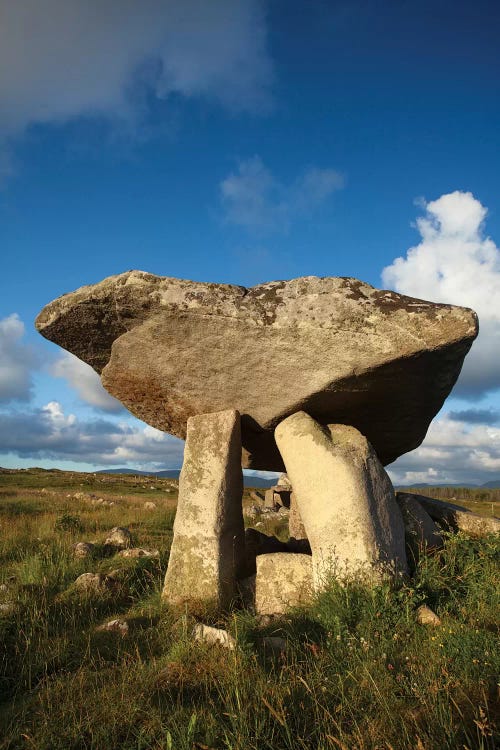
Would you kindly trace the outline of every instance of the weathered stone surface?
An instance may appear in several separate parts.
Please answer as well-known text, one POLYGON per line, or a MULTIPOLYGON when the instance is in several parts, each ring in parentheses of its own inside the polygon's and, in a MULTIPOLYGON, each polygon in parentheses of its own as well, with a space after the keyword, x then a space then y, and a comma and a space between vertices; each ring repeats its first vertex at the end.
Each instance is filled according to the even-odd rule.
POLYGON ((404 537, 404 525, 391 482, 369 442, 353 427, 342 425, 329 425, 326 430, 303 411, 286 418, 276 429, 276 441, 283 457, 312 551, 315 588, 320 589, 329 575, 348 576, 354 573, 373 576, 407 570, 404 537))
POLYGON ((313 588, 312 567, 312 558, 308 555, 280 552, 257 556, 257 567, 255 597, 255 609, 257 614, 266 615, 283 614, 291 607, 307 604, 310 600, 313 588))
POLYGON ((288 415, 303 409, 321 423, 350 423, 366 435, 384 464, 418 446, 457 378, 465 355, 477 333, 477 319, 472 310, 427 302, 376 289, 355 279, 310 277, 266 283, 252 288, 187 281, 131 271, 62 296, 44 308, 35 322, 40 333, 82 359, 100 373, 104 386, 137 417, 160 429, 184 438, 189 416, 231 408, 239 410, 243 417, 244 464, 253 468, 283 470, 283 465, 273 439, 273 428, 288 415))
POLYGON ((74 582, 74 588, 82 593, 87 594, 105 595, 116 590, 117 588, 117 582, 115 578, 110 575, 106 575, 98 573, 92 573, 88 572, 80 575, 74 582))
POLYGON ((410 551, 412 559, 416 561, 418 558, 420 549, 424 548, 429 551, 441 547, 443 542, 441 534, 438 528, 432 519, 412 494, 399 492, 396 495, 396 500, 398 505, 401 510, 405 529, 406 544, 410 551))
POLYGON ((129 626, 126 620, 119 618, 107 622, 97 627, 96 630, 98 632, 112 632, 120 634, 123 637, 127 635, 129 631, 129 626))
POLYGON ((90 557, 94 555, 95 551, 95 545, 91 543, 87 542, 77 542, 73 547, 73 553, 75 557, 80 558, 90 557))
POLYGON ((126 548, 130 546, 132 537, 130 532, 128 528, 122 527, 114 527, 110 532, 104 543, 108 545, 114 546, 120 548, 126 548))
POLYGON ((475 514, 463 507, 419 494, 399 492, 397 496, 411 497, 419 503, 432 519, 446 524, 456 530, 461 530, 473 536, 481 537, 490 534, 500 534, 500 519, 496 517, 485 517, 475 514))
POLYGON ((430 608, 426 605, 421 605, 416 612, 416 619, 419 624, 432 626, 437 627, 441 625, 441 620, 435 612, 430 608))
POLYGON ((293 492, 292 491, 290 499, 289 529, 289 537, 299 540, 306 539, 307 537, 306 531, 300 515, 298 505, 293 492))
POLYGON ((212 646, 215 645, 221 646, 230 650, 234 650, 236 647, 236 642, 232 635, 223 629, 217 628, 200 623, 197 623, 193 629, 193 637, 195 641, 200 641, 212 646))
POLYGON ((234 409, 220 412, 195 416, 189 419, 183 465, 179 480, 179 493, 173 540, 163 593, 164 599, 174 604, 192 601, 213 602, 222 607, 228 606, 236 593, 236 580, 244 563, 244 530, 242 510, 243 480, 240 461, 241 449, 240 415, 234 409))
POLYGON ((129 549, 124 549, 118 552, 117 556, 127 558, 140 558, 144 557, 155 558, 159 558, 160 554, 159 550, 149 550, 142 548, 127 548, 129 549))
POLYGON ((292 486, 288 477, 286 473, 281 473, 278 479, 276 486, 285 490, 292 491, 292 486))

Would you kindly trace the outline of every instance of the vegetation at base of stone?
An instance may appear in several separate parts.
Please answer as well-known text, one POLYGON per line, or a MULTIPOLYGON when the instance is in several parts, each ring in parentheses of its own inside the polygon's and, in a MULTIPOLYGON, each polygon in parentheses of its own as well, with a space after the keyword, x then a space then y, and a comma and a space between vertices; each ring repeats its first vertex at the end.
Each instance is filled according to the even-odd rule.
POLYGON ((64 486, 63 476, 41 472, 27 486, 10 480, 0 485, 0 606, 0 645, 0 750, 140 750, 207 750, 407 750, 493 750, 498 744, 498 676, 500 669, 497 629, 500 604, 499 539, 447 534, 443 552, 422 559, 413 579, 397 590, 385 585, 368 590, 353 583, 342 588, 333 582, 310 608, 264 625, 247 613, 233 612, 220 619, 212 612, 202 613, 205 622, 229 629, 239 645, 234 651, 195 642, 191 635, 194 619, 176 614, 162 606, 160 596, 172 535, 175 495, 155 482, 156 491, 133 486, 133 482, 150 487, 150 482, 111 480, 105 485, 113 506, 92 505, 98 484, 81 487, 82 474, 64 486), (160 558, 122 558, 101 547, 111 527, 128 526, 138 547, 160 550, 160 558), (72 584, 82 572, 113 572, 121 584, 111 595, 77 595, 72 584), (415 623, 415 610, 424 601, 440 616, 443 625, 433 629, 415 623), (72 546, 78 541, 96 542, 96 555, 75 559, 72 546), (96 627, 118 617, 128 623, 128 632, 98 632, 96 627), (265 637, 285 638, 287 650, 272 649, 265 637), (66 516, 78 518, 78 531, 74 523, 56 524, 66 516), (144 509, 148 500, 156 502, 156 509, 144 509))

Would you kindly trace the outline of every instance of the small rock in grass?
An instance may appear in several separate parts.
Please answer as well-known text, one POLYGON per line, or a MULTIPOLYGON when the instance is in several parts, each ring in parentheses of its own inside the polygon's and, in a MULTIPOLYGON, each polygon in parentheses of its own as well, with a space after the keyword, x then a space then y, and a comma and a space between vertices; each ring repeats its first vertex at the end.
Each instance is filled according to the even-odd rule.
POLYGON ((131 543, 131 533, 127 528, 123 527, 114 527, 105 541, 104 544, 108 544, 117 547, 121 548, 125 548, 130 547, 131 543))
POLYGON ((8 616, 15 613, 16 609, 16 604, 13 602, 5 602, 0 604, 0 616, 8 616))
POLYGON ((416 618, 418 623, 424 625, 428 625, 436 627, 441 625, 441 619, 426 605, 421 605, 417 610, 416 614, 416 618))
POLYGON ((112 576, 98 573, 84 573, 75 580, 74 585, 76 589, 84 593, 105 594, 115 589, 117 583, 112 576))
POLYGON ((156 503, 152 502, 153 501, 149 501, 144 503, 144 509, 147 510, 155 510, 157 507, 156 503))
POLYGON ((1 583, 3 584, 0 584, 0 593, 4 593, 4 592, 8 591, 8 587, 5 583, 1 583))
POLYGON ((118 633, 123 636, 127 635, 129 631, 129 625, 125 620, 117 618, 119 619, 114 619, 97 627, 95 631, 102 632, 114 632, 118 633))
POLYGON ((194 640, 204 642, 210 645, 220 645, 231 650, 235 650, 236 643, 233 637, 226 630, 205 625, 201 623, 197 623, 193 629, 193 634, 194 640))
POLYGON ((129 548, 120 551, 117 555, 118 557, 131 558, 149 557, 150 558, 159 558, 160 554, 159 550, 148 550, 141 548, 129 548))
POLYGON ((87 542, 77 542, 73 548, 73 552, 74 556, 78 558, 82 558, 89 557, 93 555, 95 550, 95 545, 91 543, 87 542))

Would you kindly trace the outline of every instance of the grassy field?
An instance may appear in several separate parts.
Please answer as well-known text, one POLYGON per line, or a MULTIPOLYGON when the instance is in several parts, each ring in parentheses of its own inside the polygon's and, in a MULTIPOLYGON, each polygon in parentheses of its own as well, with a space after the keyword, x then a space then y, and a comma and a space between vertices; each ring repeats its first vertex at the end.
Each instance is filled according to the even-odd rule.
MULTIPOLYGON (((0 473, 0 606, 0 674, 0 749, 185 750, 294 750, 338 748, 342 750, 493 750, 499 744, 498 724, 500 657, 497 636, 500 605, 499 542, 492 538, 476 540, 460 534, 447 537, 444 551, 421 562, 412 580, 396 589, 383 585, 369 591, 353 583, 345 587, 333 583, 306 611, 297 611, 264 627, 248 613, 233 611, 218 619, 206 612, 205 621, 230 629, 239 647, 232 652, 192 641, 193 618, 172 613, 159 600, 171 542, 177 484, 171 480, 34 471, 0 473), (160 552, 159 558, 120 559, 103 546, 108 530, 117 525, 129 527, 135 545, 160 552), (110 595, 81 596, 72 585, 80 573, 114 571, 119 585, 110 595), (430 629, 415 623, 415 609, 424 601, 442 617, 442 627, 430 629), (96 542, 96 557, 75 560, 72 547, 76 541, 96 542), (129 634, 96 631, 96 627, 118 616, 128 622, 129 634), (279 634, 288 644, 285 652, 266 651, 264 637, 279 634), (154 502, 157 508, 145 509, 145 502, 154 502)), ((498 498, 462 500, 455 489, 455 502, 498 516, 498 498)), ((287 534, 281 521, 280 536, 287 534)))

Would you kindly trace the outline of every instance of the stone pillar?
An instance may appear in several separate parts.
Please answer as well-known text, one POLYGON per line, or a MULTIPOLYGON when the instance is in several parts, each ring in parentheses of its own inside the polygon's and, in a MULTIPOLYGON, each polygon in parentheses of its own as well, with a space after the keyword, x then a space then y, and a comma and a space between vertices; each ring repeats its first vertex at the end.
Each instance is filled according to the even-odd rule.
POLYGON ((174 525, 174 534, 162 597, 170 603, 177 605, 187 602, 212 603, 221 608, 227 607, 236 594, 236 579, 244 562, 244 528, 242 512, 243 480, 241 466, 241 439, 240 416, 235 409, 195 416, 188 419, 184 461, 179 481, 178 507, 174 525))
POLYGON ((307 537, 306 531, 300 515, 300 513, 294 493, 292 491, 290 498, 289 530, 290 539, 291 538, 299 540, 306 539, 307 537))
POLYGON ((331 574, 341 577, 360 575, 372 579, 398 571, 407 572, 403 522, 401 512, 396 502, 392 484, 372 447, 363 435, 353 427, 342 425, 330 425, 325 429, 304 412, 298 412, 287 418, 276 427, 275 436, 278 447, 283 458, 312 551, 314 586, 319 590, 331 574))

